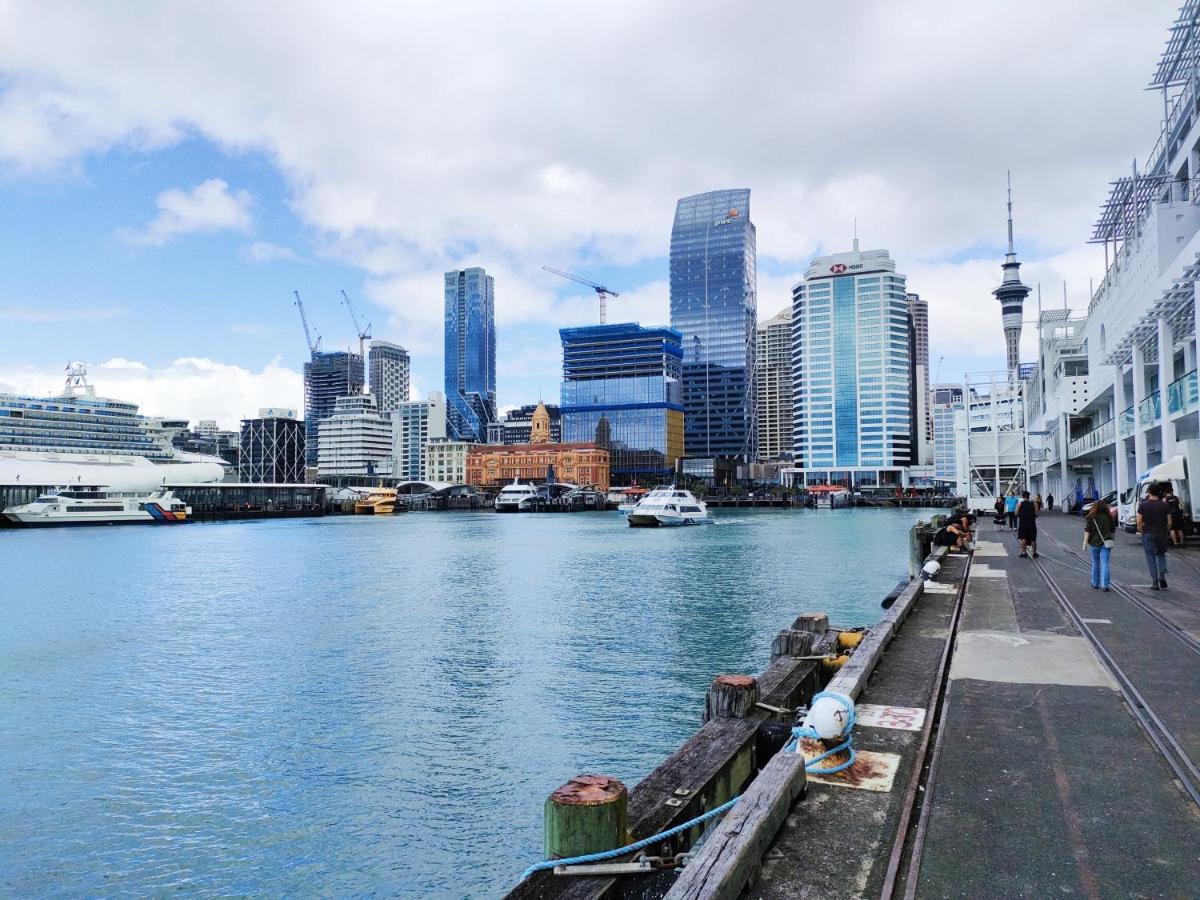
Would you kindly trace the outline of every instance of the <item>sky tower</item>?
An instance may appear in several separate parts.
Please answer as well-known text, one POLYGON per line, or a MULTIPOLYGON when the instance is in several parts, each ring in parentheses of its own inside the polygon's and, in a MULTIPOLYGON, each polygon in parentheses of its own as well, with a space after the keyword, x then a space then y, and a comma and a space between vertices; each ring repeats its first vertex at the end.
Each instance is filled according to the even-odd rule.
POLYGON ((1019 344, 1022 327, 1023 304, 1031 289, 1021 282, 1019 273, 1020 265, 1016 257, 1013 240, 1011 173, 1009 173, 1007 209, 1008 213, 1008 249, 1005 261, 1002 266, 1003 274, 1002 284, 992 292, 1001 305, 1003 327, 1006 345, 1007 369, 1011 372, 1019 369, 1019 344))

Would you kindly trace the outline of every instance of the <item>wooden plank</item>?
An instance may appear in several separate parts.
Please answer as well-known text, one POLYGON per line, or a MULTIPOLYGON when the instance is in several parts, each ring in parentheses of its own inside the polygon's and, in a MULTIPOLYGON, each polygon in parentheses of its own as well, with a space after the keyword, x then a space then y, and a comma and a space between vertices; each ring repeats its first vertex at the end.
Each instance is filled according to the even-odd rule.
POLYGON ((868 634, 848 661, 825 687, 825 691, 841 693, 855 700, 865 687, 866 682, 892 637, 924 590, 921 579, 914 579, 878 623, 870 628, 868 634))
POLYGON ((762 859, 787 817, 794 801, 803 793, 805 785, 805 758, 801 754, 784 752, 778 754, 766 765, 738 803, 725 816, 665 896, 665 900, 735 900, 758 873, 762 859))

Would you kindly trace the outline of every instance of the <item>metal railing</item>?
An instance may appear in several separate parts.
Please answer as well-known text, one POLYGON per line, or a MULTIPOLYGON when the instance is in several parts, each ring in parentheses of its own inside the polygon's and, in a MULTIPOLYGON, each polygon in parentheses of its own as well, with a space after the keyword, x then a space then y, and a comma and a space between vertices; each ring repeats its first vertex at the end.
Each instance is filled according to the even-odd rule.
POLYGON ((1156 390, 1144 399, 1138 406, 1138 422, 1144 426, 1149 426, 1157 422, 1161 417, 1161 412, 1160 391, 1156 390))
POLYGON ((1172 416, 1192 411, 1200 407, 1200 389, 1196 370, 1192 370, 1170 384, 1167 389, 1168 405, 1168 414, 1172 416))
POLYGON ((1115 438, 1115 423, 1114 419, 1110 419, 1078 438, 1071 441, 1068 448, 1068 457, 1073 458, 1113 442, 1115 438))
POLYGON ((1120 436, 1125 437, 1132 435, 1134 431, 1136 418, 1134 407, 1131 405, 1122 412, 1120 419, 1120 436))

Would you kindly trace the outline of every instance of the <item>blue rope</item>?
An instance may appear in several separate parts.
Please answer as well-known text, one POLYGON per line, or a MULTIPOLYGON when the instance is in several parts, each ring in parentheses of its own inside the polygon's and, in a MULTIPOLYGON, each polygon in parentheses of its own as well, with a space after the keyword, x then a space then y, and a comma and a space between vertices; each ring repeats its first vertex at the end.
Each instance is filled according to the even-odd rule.
POLYGON ((531 866, 521 875, 521 881, 538 871, 568 865, 576 865, 602 861, 618 857, 639 850, 682 832, 730 809, 741 797, 735 797, 727 802, 697 817, 665 831, 623 847, 607 851, 573 857, 542 861, 531 866))
MULTIPOLYGON (((843 730, 846 737, 844 742, 806 762, 805 767, 806 772, 817 774, 831 774, 850 768, 856 759, 856 752, 853 747, 853 729, 856 719, 854 706, 841 695, 828 692, 820 692, 813 696, 811 706, 819 699, 828 698, 836 700, 848 711, 848 720, 843 730), (848 750, 849 756, 845 762, 829 767, 817 767, 816 764, 844 750, 848 750)), ((797 747, 800 739, 806 737, 819 740, 820 736, 812 726, 800 726, 792 729, 792 737, 784 747, 785 751, 798 752, 797 747)))

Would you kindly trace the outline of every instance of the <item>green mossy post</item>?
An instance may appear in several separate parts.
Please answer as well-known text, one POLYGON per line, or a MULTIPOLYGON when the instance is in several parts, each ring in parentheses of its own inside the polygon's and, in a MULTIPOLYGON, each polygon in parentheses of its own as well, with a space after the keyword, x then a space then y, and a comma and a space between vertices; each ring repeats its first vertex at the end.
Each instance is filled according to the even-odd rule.
POLYGON ((552 793, 545 803, 544 848, 547 859, 558 859, 612 850, 628 843, 628 792, 624 784, 617 779, 601 775, 584 774, 576 777, 552 793))

